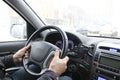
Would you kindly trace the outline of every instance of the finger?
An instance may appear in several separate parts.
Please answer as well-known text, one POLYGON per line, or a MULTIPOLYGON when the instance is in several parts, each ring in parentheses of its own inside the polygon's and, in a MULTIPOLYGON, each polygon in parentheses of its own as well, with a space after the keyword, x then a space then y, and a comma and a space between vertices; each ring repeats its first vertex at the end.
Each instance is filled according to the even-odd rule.
POLYGON ((25 51, 24 52, 28 50, 30 47, 30 45, 29 45, 25 46, 25 47, 21 49, 21 51, 25 51))
POLYGON ((59 50, 56 50, 54 56, 55 58, 59 58, 60 52, 59 50))
POLYGON ((26 49, 29 49, 30 48, 30 44, 29 43, 26 47, 26 49))
POLYGON ((29 53, 25 53, 25 57, 29 58, 27 57, 29 57, 29 53))
POLYGON ((66 62, 66 64, 69 60, 69 57, 67 56, 62 59, 62 60, 66 62))
POLYGON ((22 58, 19 58, 19 62, 23 61, 22 60, 22 58))

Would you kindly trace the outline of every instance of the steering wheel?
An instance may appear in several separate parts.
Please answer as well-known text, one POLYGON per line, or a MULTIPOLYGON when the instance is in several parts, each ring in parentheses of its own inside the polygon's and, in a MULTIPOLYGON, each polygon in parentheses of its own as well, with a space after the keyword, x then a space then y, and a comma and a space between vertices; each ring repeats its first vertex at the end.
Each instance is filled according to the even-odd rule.
POLYGON ((49 29, 53 29, 60 33, 61 34, 62 40, 63 41, 62 44, 63 45, 61 51, 60 58, 62 58, 66 56, 66 52, 68 48, 68 39, 66 33, 59 28, 55 26, 45 26, 35 31, 30 37, 26 43, 26 47, 29 43, 30 45, 31 46, 29 50, 30 56, 28 58, 24 57, 23 60, 23 66, 27 72, 31 74, 32 75, 40 76, 42 73, 42 71, 38 72, 40 73, 33 72, 33 71, 29 69, 29 65, 32 64, 38 65, 41 69, 43 69, 48 68, 49 60, 54 56, 55 50, 59 49, 58 47, 50 43, 43 40, 38 41, 34 40, 37 35, 41 35, 39 34, 44 31, 49 29))

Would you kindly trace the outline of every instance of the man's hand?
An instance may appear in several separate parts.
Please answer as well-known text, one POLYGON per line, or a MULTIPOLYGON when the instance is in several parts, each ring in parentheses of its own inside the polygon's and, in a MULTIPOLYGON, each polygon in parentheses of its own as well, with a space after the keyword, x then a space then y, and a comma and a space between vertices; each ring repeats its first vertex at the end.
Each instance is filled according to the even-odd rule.
POLYGON ((25 57, 29 57, 29 55, 27 51, 30 47, 30 45, 29 45, 25 47, 16 52, 13 56, 13 59, 15 63, 21 62, 22 60, 22 58, 25 54, 25 57))
POLYGON ((67 63, 69 60, 70 59, 66 56, 65 58, 61 59, 59 57, 60 53, 58 49, 55 53, 54 57, 49 66, 49 70, 51 70, 57 74, 57 75, 61 75, 64 71, 65 73, 65 71, 67 68, 67 63))

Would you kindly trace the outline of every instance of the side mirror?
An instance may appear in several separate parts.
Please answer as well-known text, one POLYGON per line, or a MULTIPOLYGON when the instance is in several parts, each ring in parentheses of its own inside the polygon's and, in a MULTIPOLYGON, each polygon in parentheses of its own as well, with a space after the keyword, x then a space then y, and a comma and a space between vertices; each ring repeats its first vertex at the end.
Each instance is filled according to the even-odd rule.
POLYGON ((27 38, 26 25, 27 24, 13 24, 10 29, 10 33, 14 38, 23 39, 27 38))

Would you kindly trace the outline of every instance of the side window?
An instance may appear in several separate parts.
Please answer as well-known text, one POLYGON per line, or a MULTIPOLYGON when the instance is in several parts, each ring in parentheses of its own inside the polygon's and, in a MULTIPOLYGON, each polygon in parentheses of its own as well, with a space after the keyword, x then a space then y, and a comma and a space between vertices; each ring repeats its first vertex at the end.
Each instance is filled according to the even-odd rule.
POLYGON ((1 0, 0 1, 0 42, 7 41, 14 41, 21 40, 25 40, 27 36, 26 31, 26 24, 25 20, 22 19, 24 18, 22 18, 12 9, 5 3, 1 0))

